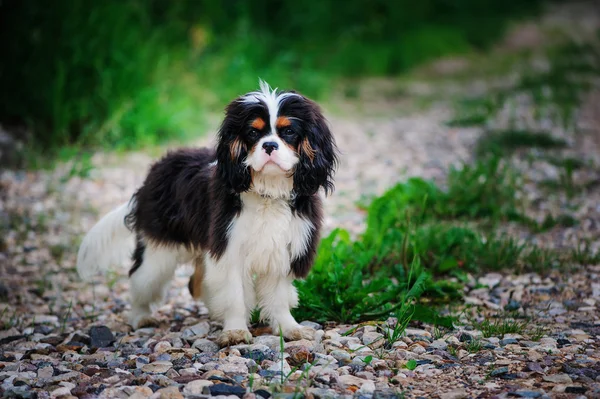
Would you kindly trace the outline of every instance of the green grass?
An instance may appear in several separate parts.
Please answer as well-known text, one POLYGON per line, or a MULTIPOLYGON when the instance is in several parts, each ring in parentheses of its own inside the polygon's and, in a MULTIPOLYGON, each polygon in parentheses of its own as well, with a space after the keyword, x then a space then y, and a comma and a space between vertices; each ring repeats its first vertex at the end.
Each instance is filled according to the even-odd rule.
POLYGON ((514 171, 497 158, 491 158, 450 170, 445 190, 431 182, 414 178, 399 184, 371 202, 367 209, 367 228, 361 236, 353 241, 347 231, 338 229, 322 240, 314 267, 306 280, 297 282, 301 306, 294 311, 300 319, 354 323, 367 320, 381 320, 391 315, 404 321, 407 317, 452 327, 452 319, 439 316, 434 306, 460 298, 463 284, 471 273, 508 270, 545 272, 564 263, 556 253, 493 232, 499 222, 512 221, 539 228, 521 213, 518 194, 522 189, 514 171), (427 298, 427 305, 418 300, 427 298))
POLYGON ((536 132, 520 130, 505 130, 501 131, 488 131, 478 142, 475 152, 477 156, 482 157, 492 154, 506 156, 519 149, 526 149, 535 148, 544 150, 561 149, 566 148, 567 144, 565 140, 554 137, 549 132, 536 132))
POLYGON ((530 323, 530 320, 521 320, 515 319, 510 315, 503 315, 501 314, 492 319, 486 317, 483 321, 479 322, 472 321, 472 327, 477 330, 481 331, 485 338, 496 337, 502 338, 507 334, 523 334, 526 330, 530 323))

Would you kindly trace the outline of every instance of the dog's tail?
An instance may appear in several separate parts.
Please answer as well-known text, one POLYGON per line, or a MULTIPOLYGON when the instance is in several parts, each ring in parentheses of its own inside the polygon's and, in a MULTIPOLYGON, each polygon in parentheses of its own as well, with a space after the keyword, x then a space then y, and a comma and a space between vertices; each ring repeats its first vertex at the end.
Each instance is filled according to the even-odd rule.
POLYGON ((119 265, 125 260, 131 256, 135 246, 135 237, 132 231, 128 229, 125 222, 125 218, 130 212, 133 205, 133 200, 116 208, 110 212, 94 225, 84 238, 79 249, 77 259, 77 269, 81 278, 85 280, 89 280, 99 273, 104 273, 109 270, 111 266, 119 265))

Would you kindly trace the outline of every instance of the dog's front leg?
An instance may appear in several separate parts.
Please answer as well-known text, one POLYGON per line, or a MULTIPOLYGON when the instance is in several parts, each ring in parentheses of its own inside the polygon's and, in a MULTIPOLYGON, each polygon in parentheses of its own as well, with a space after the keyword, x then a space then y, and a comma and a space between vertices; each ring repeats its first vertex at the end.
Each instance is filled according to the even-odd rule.
POLYGON ((202 295, 203 301, 207 306, 212 317, 223 322, 223 331, 217 340, 218 344, 223 347, 244 343, 252 342, 252 336, 247 327, 248 309, 246 302, 243 277, 239 265, 228 262, 224 259, 215 262, 209 255, 205 259, 205 277, 203 282, 202 295))
POLYGON ((261 311, 261 316, 270 322, 274 334, 279 334, 279 330, 287 340, 313 339, 315 330, 311 328, 300 326, 289 311, 298 304, 298 298, 296 290, 293 284, 293 277, 289 276, 269 275, 262 275, 257 278, 256 283, 256 290, 261 311))

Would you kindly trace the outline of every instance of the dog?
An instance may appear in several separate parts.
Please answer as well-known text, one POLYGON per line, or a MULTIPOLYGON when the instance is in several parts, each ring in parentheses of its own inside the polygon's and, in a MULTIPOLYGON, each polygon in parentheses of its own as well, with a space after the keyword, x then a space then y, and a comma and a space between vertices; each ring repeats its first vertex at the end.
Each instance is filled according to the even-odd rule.
POLYGON ((155 324, 150 305, 162 301, 177 265, 192 262, 195 270, 188 285, 192 296, 203 301, 209 310, 210 317, 223 323, 223 330, 217 339, 221 347, 251 342, 252 337, 247 325, 251 311, 258 306, 265 321, 288 340, 311 339, 315 330, 299 325, 290 310, 298 304, 298 296, 292 281, 307 275, 314 261, 323 219, 321 188, 326 196, 334 189, 333 177, 338 161, 338 150, 333 136, 319 106, 313 101, 294 91, 277 91, 261 80, 259 90, 238 97, 226 107, 224 119, 218 132, 216 148, 186 148, 170 152, 151 166, 145 181, 128 202, 108 213, 85 236, 78 252, 77 267, 80 276, 87 280, 131 256, 133 264, 129 272, 131 310, 129 322, 134 329, 155 324))

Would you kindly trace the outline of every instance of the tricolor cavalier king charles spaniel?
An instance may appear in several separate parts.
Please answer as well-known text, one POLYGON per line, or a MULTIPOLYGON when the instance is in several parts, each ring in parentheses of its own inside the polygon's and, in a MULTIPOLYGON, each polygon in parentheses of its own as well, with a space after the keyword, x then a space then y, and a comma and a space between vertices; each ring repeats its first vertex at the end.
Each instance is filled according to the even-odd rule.
POLYGON ((289 340, 312 338, 314 331, 297 323, 290 311, 299 302, 292 280, 307 276, 315 256, 323 215, 320 188, 327 194, 333 189, 333 175, 337 160, 336 144, 318 105, 297 92, 273 90, 261 80, 260 90, 241 96, 228 105, 225 118, 219 130, 216 149, 186 149, 170 152, 152 166, 143 184, 129 201, 104 216, 85 236, 78 253, 77 266, 80 275, 86 280, 131 255, 133 263, 130 272, 131 325, 136 328, 157 323, 152 317, 150 305, 161 301, 178 264, 192 262, 196 268, 188 285, 193 298, 201 298, 208 308, 212 318, 223 322, 223 330, 217 341, 222 347, 252 340, 247 324, 251 312, 257 305, 276 333, 280 331, 289 340))

